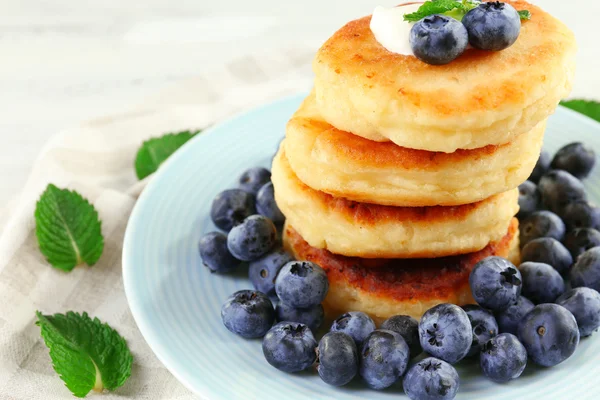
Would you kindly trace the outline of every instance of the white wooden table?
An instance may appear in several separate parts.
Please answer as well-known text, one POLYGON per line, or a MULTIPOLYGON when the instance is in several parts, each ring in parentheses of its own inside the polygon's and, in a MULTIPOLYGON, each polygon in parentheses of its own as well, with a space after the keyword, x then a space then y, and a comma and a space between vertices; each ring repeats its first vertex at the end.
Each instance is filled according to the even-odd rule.
MULTIPOLYGON (((371 12, 375 5, 394 5, 398 0, 359 1, 355 0, 308 0, 296 1, 266 0, 196 0, 77 0, 0 0, 0 172, 0 208, 20 189, 38 152, 49 137, 64 128, 86 119, 117 113, 144 102, 145 98, 174 83, 192 77, 200 71, 217 66, 244 52, 281 48, 292 43, 305 42, 315 48, 343 23, 351 19, 371 12)), ((563 20, 576 32, 580 46, 578 75, 573 97, 600 98, 600 61, 598 40, 600 3, 594 1, 536 0, 544 7, 563 20), (585 11, 579 10, 585 2, 585 11)))

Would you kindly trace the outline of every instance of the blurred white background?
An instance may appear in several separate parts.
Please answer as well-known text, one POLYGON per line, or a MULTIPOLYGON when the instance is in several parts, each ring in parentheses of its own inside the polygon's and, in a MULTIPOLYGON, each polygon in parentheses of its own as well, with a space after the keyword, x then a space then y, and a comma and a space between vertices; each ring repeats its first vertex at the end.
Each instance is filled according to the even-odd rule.
MULTIPOLYGON (((0 209, 23 185, 32 163, 46 140, 58 131, 84 120, 125 111, 132 106, 143 103, 144 99, 175 83, 192 77, 200 71, 216 67, 233 58, 248 52, 276 50, 297 43, 305 43, 315 48, 346 21, 370 13, 376 5, 395 5, 399 0, 360 1, 356 0, 253 0, 0 0, 0 172, 0 209)), ((538 0, 533 1, 563 20, 576 32, 580 47, 577 81, 573 96, 600 99, 600 82, 599 29, 600 2, 589 0, 538 0)))

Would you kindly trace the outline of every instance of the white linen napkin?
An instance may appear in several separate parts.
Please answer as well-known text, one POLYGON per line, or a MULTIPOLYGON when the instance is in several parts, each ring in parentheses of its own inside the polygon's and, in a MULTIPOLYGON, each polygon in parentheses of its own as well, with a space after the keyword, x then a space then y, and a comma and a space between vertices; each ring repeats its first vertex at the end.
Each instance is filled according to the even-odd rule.
POLYGON ((309 90, 312 80, 310 64, 315 49, 299 48, 264 54, 243 56, 217 70, 167 90, 133 111, 88 122, 57 135, 43 149, 20 196, 0 213, 0 345, 0 398, 36 400, 74 399, 52 368, 48 352, 34 323, 36 309, 48 314, 70 311, 87 312, 112 326, 126 339, 134 357, 132 377, 122 387, 111 393, 106 393, 101 399, 193 399, 197 398, 179 383, 156 358, 140 334, 127 305, 121 274, 122 242, 129 215, 145 183, 137 181, 133 166, 136 151, 144 140, 170 132, 206 127, 238 112, 285 95, 309 90), (48 183, 75 189, 94 204, 100 215, 105 242, 104 252, 99 262, 93 267, 81 266, 67 274, 49 266, 38 249, 33 216, 36 202, 48 183))

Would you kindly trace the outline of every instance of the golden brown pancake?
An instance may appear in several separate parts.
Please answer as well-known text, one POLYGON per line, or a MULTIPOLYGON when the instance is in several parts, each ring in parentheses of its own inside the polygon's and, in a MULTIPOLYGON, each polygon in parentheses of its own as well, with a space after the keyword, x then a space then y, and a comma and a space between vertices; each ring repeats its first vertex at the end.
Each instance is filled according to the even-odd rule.
POLYGON ((419 319, 426 310, 439 303, 451 303, 462 305, 474 303, 468 281, 470 272, 477 262, 489 256, 497 256, 506 257, 518 263, 518 220, 513 219, 507 232, 501 239, 490 244, 478 252, 457 256, 432 259, 365 259, 336 255, 326 250, 311 247, 291 225, 287 224, 284 230, 284 246, 296 259, 314 262, 327 271, 330 287, 324 306, 329 317, 333 318, 347 311, 362 311, 368 314, 379 323, 393 315, 404 314, 419 319))
POLYGON ((530 131, 554 111, 559 101, 570 92, 575 68, 576 43, 573 33, 562 23, 538 7, 521 0, 508 1, 518 10, 527 9, 532 12, 532 20, 523 22, 520 36, 514 45, 505 50, 497 52, 468 49, 461 57, 447 65, 435 66, 424 63, 415 57, 390 52, 377 42, 369 27, 371 16, 349 22, 332 36, 319 50, 313 63, 316 97, 319 110, 324 119, 340 130, 352 133, 374 141, 393 141, 400 146, 431 151, 452 152, 458 149, 471 149, 512 142, 520 135, 530 131))
POLYGON ((541 149, 545 125, 544 120, 531 131, 517 137, 513 142, 499 146, 493 145, 471 150, 458 150, 453 153, 431 152, 400 147, 391 142, 375 142, 337 129, 323 120, 317 109, 313 93, 303 103, 287 125, 285 147, 287 158, 298 178, 312 188, 336 196, 362 202, 396 206, 430 206, 441 205, 450 206, 477 202, 496 194, 511 190, 527 179, 535 165, 541 149))
POLYGON ((493 241, 498 240, 504 236, 513 217, 518 211, 518 189, 513 189, 478 202, 459 206, 407 207, 397 207, 355 202, 312 189, 299 180, 290 167, 286 157, 285 142, 272 162, 272 179, 277 203, 287 220, 311 246, 328 250, 337 254, 367 258, 431 258, 479 251, 493 241))

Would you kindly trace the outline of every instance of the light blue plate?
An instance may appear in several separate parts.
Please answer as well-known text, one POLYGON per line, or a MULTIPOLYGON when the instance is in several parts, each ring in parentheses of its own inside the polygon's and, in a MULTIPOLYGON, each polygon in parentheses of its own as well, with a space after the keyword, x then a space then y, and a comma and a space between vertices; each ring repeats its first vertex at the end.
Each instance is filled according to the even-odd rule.
MULTIPOLYGON (((208 216, 212 200, 218 192, 236 185, 236 178, 247 168, 258 165, 267 166, 283 135, 286 122, 299 105, 303 96, 298 96, 267 105, 230 120, 194 138, 165 163, 141 196, 130 219, 124 243, 123 270, 126 293, 134 317, 145 339, 161 361, 182 383, 205 400, 242 399, 396 399, 402 389, 398 387, 381 392, 369 390, 358 382, 344 388, 334 388, 323 383, 315 373, 309 372, 293 375, 282 373, 269 366, 263 357, 260 340, 244 340, 228 332, 222 325, 220 315, 221 304, 232 292, 252 287, 243 270, 235 276, 214 275, 201 265, 197 244, 202 235, 215 229, 208 216)), ((583 340, 574 356, 553 369, 528 368, 523 377, 509 384, 499 385, 482 378, 476 365, 458 365, 462 380, 458 399, 600 399, 600 333, 591 338, 583 340)), ((546 137, 546 149, 553 152, 566 143, 578 140, 591 144, 600 152, 600 124, 561 107, 549 122, 546 137)), ((600 167, 585 182, 593 201, 600 201, 600 167)))

